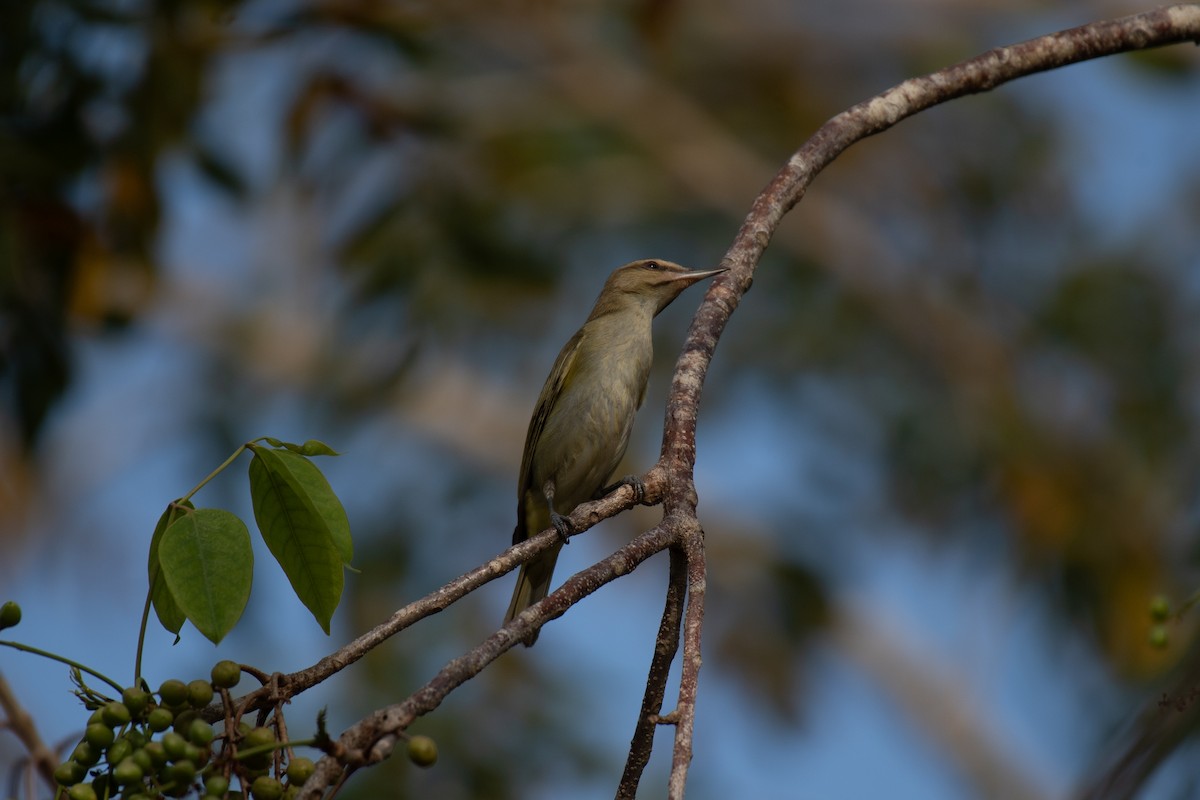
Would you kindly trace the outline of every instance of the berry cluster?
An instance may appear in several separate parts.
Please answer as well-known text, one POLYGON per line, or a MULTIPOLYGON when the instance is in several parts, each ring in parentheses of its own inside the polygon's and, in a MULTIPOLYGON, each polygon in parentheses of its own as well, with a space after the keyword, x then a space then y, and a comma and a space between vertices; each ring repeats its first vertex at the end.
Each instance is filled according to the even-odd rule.
POLYGON ((194 792, 210 798, 253 798, 257 800, 276 800, 295 796, 316 765, 308 758, 293 758, 286 769, 286 783, 269 774, 278 744, 273 729, 242 724, 232 734, 227 730, 221 737, 199 712, 213 701, 216 690, 237 685, 241 670, 234 661, 221 661, 212 670, 211 681, 194 680, 189 683, 173 679, 164 681, 156 694, 134 686, 124 690, 120 699, 106 702, 94 709, 82 738, 68 760, 59 765, 54 774, 69 800, 102 800, 119 797, 125 800, 147 800, 164 797, 182 797, 194 792), (243 789, 229 791, 234 775, 243 789), (233 744, 242 755, 235 759, 233 744), (221 747, 214 757, 214 741, 221 747))

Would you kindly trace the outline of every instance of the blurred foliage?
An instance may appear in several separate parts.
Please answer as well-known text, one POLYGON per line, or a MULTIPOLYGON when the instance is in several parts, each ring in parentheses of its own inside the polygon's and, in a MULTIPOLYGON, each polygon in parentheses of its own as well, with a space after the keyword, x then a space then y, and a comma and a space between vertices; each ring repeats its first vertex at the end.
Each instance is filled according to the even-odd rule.
POLYGON ((86 325, 123 326, 141 309, 150 293, 155 271, 151 250, 160 219, 160 201, 155 174, 158 157, 176 147, 189 147, 205 170, 236 187, 236 178, 187 129, 201 99, 200 89, 215 48, 216 20, 229 9, 222 3, 110 3, 87 0, 13 0, 0 9, 0 217, 4 243, 0 277, 0 311, 5 325, 0 345, 0 378, 6 387, 7 416, 25 446, 32 444, 50 408, 71 381, 67 320, 86 325))
MULTIPOLYGON (((0 485, 11 520, 35 492, 37 436, 73 379, 71 342, 127 328, 160 303, 206 351, 205 399, 196 429, 236 439, 239 415, 271 407, 264 397, 294 389, 343 431, 396 415, 437 444, 421 479, 447 469, 458 489, 421 493, 431 518, 356 520, 365 570, 349 600, 355 632, 376 623, 398 604, 503 545, 507 536, 434 517, 436 510, 493 506, 479 466, 510 462, 521 432, 500 431, 490 411, 518 429, 558 342, 545 341, 559 318, 574 323, 590 298, 570 297, 559 316, 549 292, 561 284, 589 294, 612 265, 653 252, 695 265, 712 263, 730 240, 757 189, 823 119, 893 83, 1010 39, 1015 17, 1024 31, 1051 30, 1062 21, 1031 6, 1003 14, 967 4, 854 4, 855 12, 765 2, 731 12, 715 0, 573 4, 568 11, 543 4, 73 0, 8 0, 0 5, 0 442, 9 482, 0 485), (166 177, 181 162, 252 227, 267 227, 280 207, 285 221, 236 267, 254 276, 247 297, 231 298, 162 256, 161 244, 184 205, 166 177), (457 561, 421 539, 453 529, 457 561), (260 278, 261 261, 276 269, 275 283, 260 278)), ((879 426, 869 469, 883 474, 886 497, 871 520, 882 530, 899 518, 939 544, 1002 528, 1026 587, 1090 642, 1097 662, 1137 687, 1184 651, 1146 648, 1145 602, 1159 591, 1177 595, 1195 582, 1195 537, 1189 511, 1195 480, 1193 296, 1183 289, 1196 265, 1194 229, 1174 238, 1143 234, 1114 244, 1088 215, 1067 167, 1074 143, 1063 111, 1024 94, 1026 83, 925 114, 839 158, 783 227, 719 350, 709 403, 753 374, 786 413, 808 414, 794 376, 819 377, 879 426)), ((509 656, 417 729, 438 739, 442 762, 422 774, 400 759, 356 777, 346 796, 514 797, 613 765, 597 754, 577 711, 587 694, 535 658, 509 656)), ((745 694, 783 720, 797 721, 807 647, 825 626, 847 573, 794 540, 835 537, 844 521, 806 519, 784 486, 779 503, 754 507, 753 531, 771 543, 715 557, 708 646, 745 694)), ((486 607, 372 655, 347 704, 363 713, 408 691, 496 622, 486 607)), ((1172 47, 1121 61, 1139 79, 1195 98, 1197 55, 1172 47)), ((1200 179, 1195 167, 1170 205, 1184 220, 1200 217, 1200 179)), ((186 266, 203 273, 225 243, 213 241, 186 266)), ((413 496, 398 473, 386 497, 413 496)), ((720 527, 733 538, 752 523, 735 520, 720 527)), ((1096 4, 1079 21, 1106 15, 1096 4)))

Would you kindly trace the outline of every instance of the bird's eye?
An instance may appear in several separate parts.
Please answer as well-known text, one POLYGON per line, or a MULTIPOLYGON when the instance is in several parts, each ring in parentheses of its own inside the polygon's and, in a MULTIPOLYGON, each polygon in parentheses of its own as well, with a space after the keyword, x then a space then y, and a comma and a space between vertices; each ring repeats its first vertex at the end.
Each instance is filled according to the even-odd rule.
POLYGON ((649 261, 644 264, 646 269, 655 270, 660 269, 660 265, 655 261, 649 261))

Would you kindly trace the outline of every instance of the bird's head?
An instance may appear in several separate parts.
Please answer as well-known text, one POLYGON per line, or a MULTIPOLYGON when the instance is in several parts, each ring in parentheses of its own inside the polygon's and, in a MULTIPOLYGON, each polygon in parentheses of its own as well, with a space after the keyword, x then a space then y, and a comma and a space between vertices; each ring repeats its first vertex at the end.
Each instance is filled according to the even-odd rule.
POLYGON ((603 305, 613 308, 627 306, 647 308, 656 314, 666 307, 687 287, 699 281, 728 270, 723 268, 711 270, 690 270, 676 263, 660 259, 642 259, 625 265, 614 271, 607 280, 597 303, 597 310, 603 305))

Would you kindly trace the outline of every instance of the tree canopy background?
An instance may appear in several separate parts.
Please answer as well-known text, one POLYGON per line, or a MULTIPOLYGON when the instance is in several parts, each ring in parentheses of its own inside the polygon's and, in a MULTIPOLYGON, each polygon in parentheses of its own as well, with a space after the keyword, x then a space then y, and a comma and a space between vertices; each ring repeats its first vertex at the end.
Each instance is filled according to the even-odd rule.
MULTIPOLYGON (((252 435, 324 439, 347 454, 326 469, 351 514, 359 563, 328 641, 266 569, 242 627, 216 651, 196 635, 151 637, 148 672, 203 674, 217 657, 294 670, 509 544, 522 432, 545 372, 613 266, 655 255, 700 268, 718 259, 763 182, 823 119, 891 84, 1003 43, 1131 10, 1111 3, 1025 4, 689 2, 545 4, 11 0, 0 6, 0 578, 42 646, 71 642, 110 674, 130 669, 144 582, 145 547, 160 510, 252 435)), ((1058 795, 1087 776, 1120 726, 1161 691, 1163 676, 1190 651, 1193 622, 1172 626, 1170 648, 1149 647, 1149 600, 1160 592, 1180 602, 1196 587, 1197 377, 1200 61, 1194 48, 1176 47, 1070 67, 935 109, 849 151, 822 176, 783 228, 718 350, 700 419, 697 482, 712 556, 693 796, 961 796, 1017 788, 1058 795)), ((666 570, 660 557, 547 628, 534 651, 509 654, 418 726, 441 743, 441 762, 425 773, 397 759, 354 777, 347 796, 523 797, 611 795, 640 698, 666 570)), ((332 731, 422 683, 441 663, 499 625, 511 578, 399 637, 293 709, 293 729, 328 704, 332 731)), ((0 665, 53 741, 81 724, 64 672, 7 654, 0 665)), ((659 320, 657 372, 623 471, 644 470, 656 455, 664 384, 694 298, 685 295, 659 320)), ((656 512, 645 508, 603 526, 566 549, 559 573, 581 566, 656 512)), ((1195 786, 1190 744, 1156 778, 1159 797, 1195 786)), ((247 505, 234 480, 208 487, 212 504, 247 505)), ((0 737, 0 762, 16 757, 15 742, 0 737)))

